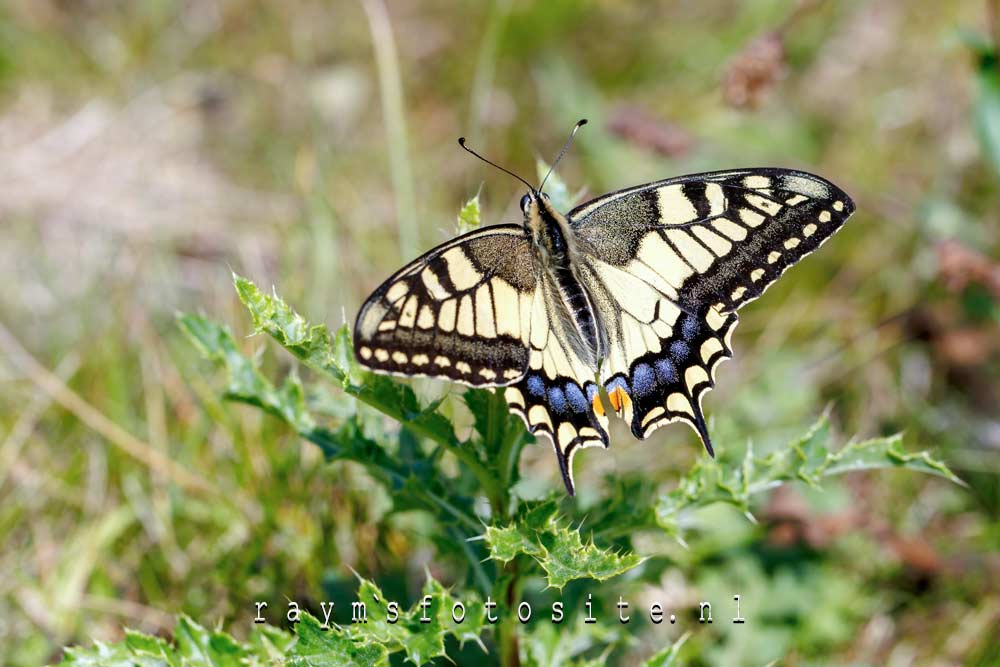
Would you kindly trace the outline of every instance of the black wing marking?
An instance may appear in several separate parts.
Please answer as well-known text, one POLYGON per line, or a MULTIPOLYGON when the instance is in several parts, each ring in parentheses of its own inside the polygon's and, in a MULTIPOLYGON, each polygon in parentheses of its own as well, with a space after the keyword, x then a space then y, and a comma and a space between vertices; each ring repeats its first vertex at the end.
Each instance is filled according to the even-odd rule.
POLYGON ((854 212, 854 204, 843 191, 820 177, 792 170, 764 169, 708 173, 667 180, 613 193, 584 204, 569 214, 587 268, 580 273, 595 302, 608 336, 609 352, 601 377, 614 408, 630 425, 636 437, 644 438, 661 425, 680 419, 696 430, 711 455, 712 448, 701 407, 702 396, 713 387, 717 365, 731 356, 730 336, 738 321, 735 310, 758 296, 789 267, 821 245, 854 212))
POLYGON ((500 225, 477 230, 437 247, 394 274, 371 295, 360 310, 355 325, 355 355, 361 364, 373 370, 410 376, 442 377, 474 386, 506 386, 522 378, 529 364, 530 319, 535 296, 537 259, 521 225, 500 225))

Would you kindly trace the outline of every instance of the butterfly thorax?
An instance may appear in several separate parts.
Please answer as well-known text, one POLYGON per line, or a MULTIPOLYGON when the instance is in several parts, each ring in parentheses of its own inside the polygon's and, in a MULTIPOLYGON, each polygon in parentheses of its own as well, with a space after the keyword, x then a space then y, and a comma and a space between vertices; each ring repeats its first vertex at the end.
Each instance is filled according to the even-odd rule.
POLYGON ((591 299, 582 284, 577 273, 575 238, 566 217, 553 208, 546 195, 540 193, 531 196, 525 208, 525 226, 530 234, 541 260, 541 265, 558 288, 563 302, 586 349, 582 350, 595 363, 602 358, 604 345, 600 336, 597 316, 591 299))

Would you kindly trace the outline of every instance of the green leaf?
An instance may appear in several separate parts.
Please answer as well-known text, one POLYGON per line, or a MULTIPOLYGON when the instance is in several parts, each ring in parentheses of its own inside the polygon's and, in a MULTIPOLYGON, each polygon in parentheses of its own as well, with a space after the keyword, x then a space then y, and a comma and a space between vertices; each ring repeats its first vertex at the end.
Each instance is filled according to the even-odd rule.
POLYGON ((677 664, 677 660, 680 650, 692 633, 687 632, 674 642, 652 656, 644 662, 642 667, 673 667, 677 664))
MULTIPOLYGON (((398 610, 399 615, 395 623, 389 623, 389 604, 382 592, 373 582, 360 578, 357 600, 365 603, 367 622, 352 624, 347 632, 358 641, 373 641, 385 646, 389 652, 404 651, 408 660, 415 665, 422 665, 445 655, 445 639, 451 635, 462 643, 471 639, 482 645, 480 638, 485 629, 485 608, 477 595, 466 592, 458 599, 432 577, 428 576, 420 599, 408 610, 398 610), (461 623, 456 623, 452 615, 453 606, 460 601, 465 608, 465 616, 461 623), (422 597, 430 595, 431 599, 426 609, 421 604, 422 597), (429 622, 421 622, 421 617, 429 618, 429 622)), ((456 613, 461 618, 461 610, 456 613)))
POLYGON ((326 376, 346 392, 400 422, 416 434, 433 440, 450 448, 458 449, 460 444, 450 422, 436 410, 436 406, 422 408, 411 388, 384 376, 362 372, 355 366, 347 325, 342 326, 333 341, 325 325, 311 325, 285 303, 280 297, 264 295, 251 281, 234 274, 234 283, 240 298, 250 312, 257 332, 267 333, 311 369, 326 376), (360 377, 360 382, 353 381, 352 377, 360 377))
POLYGON ((754 457, 752 446, 748 446, 742 465, 734 470, 714 460, 700 460, 674 490, 660 497, 656 505, 656 521, 662 528, 682 541, 681 516, 684 512, 719 502, 732 504, 749 516, 751 496, 791 481, 800 481, 815 487, 825 477, 852 471, 896 467, 939 475, 959 484, 964 484, 945 465, 926 452, 908 453, 902 447, 902 436, 896 435, 848 444, 838 451, 829 451, 830 428, 828 417, 825 413, 803 437, 786 448, 762 458, 754 457))
POLYGON ((481 216, 479 194, 477 193, 474 197, 467 201, 460 211, 457 217, 457 230, 460 235, 477 229, 481 226, 481 216))
MULTIPOLYGON (((550 201, 557 210, 564 213, 570 211, 581 199, 584 193, 583 189, 575 193, 570 193, 568 187, 554 169, 545 182, 544 190, 549 196, 550 201)), ((539 158, 536 163, 536 171, 540 182, 545 178, 549 171, 549 165, 539 158)))
POLYGON ((289 654, 286 664, 290 666, 309 667, 380 667, 388 664, 388 651, 382 644, 358 642, 348 633, 335 628, 323 628, 320 622, 309 614, 303 613, 295 627, 298 639, 289 654))
POLYGON ((531 506, 508 525, 487 527, 485 537, 492 559, 505 563, 520 555, 529 556, 536 560, 544 571, 549 586, 560 589, 573 580, 587 578, 603 581, 628 571, 641 563, 642 559, 634 554, 621 554, 597 547, 592 539, 584 541, 579 530, 569 526, 557 516, 555 502, 545 501, 531 506))
MULTIPOLYGON (((290 375, 279 390, 261 375, 254 361, 242 354, 228 329, 197 315, 181 315, 178 320, 182 329, 205 356, 227 371, 228 381, 225 392, 227 398, 253 405, 286 422, 302 437, 320 446, 329 460, 350 460, 361 464, 377 479, 394 491, 396 504, 403 509, 423 508, 433 512, 446 521, 457 521, 465 526, 467 537, 481 532, 481 523, 470 513, 471 501, 448 487, 433 467, 409 464, 390 456, 384 447, 364 435, 357 418, 348 418, 336 431, 320 426, 309 410, 301 383, 295 374, 290 375)), ((428 423, 429 419, 420 419, 433 409, 421 409, 412 390, 387 380, 388 386, 383 390, 381 401, 394 403, 400 411, 414 418, 406 424, 408 429, 417 430, 414 424, 428 423)), ((335 357, 343 354, 337 350, 344 344, 338 334, 338 340, 329 348, 335 357)))
POLYGON ((421 593, 432 598, 426 609, 417 601, 410 610, 400 612, 396 623, 389 623, 388 601, 374 583, 361 578, 356 600, 365 604, 365 622, 349 622, 343 627, 325 627, 313 616, 303 613, 295 627, 294 636, 272 627, 254 625, 247 644, 242 644, 226 633, 208 630, 186 616, 178 618, 173 642, 127 630, 124 641, 111 645, 98 642, 91 648, 68 648, 60 665, 66 667, 240 667, 282 664, 306 667, 375 667, 387 665, 390 653, 404 652, 407 660, 418 667, 445 656, 445 639, 452 637, 463 643, 471 639, 483 646, 481 636, 486 630, 484 605, 476 594, 465 592, 458 598, 429 575, 421 593), (466 615, 459 624, 452 618, 452 609, 460 600, 466 615), (420 622, 424 613, 430 622, 420 622))
POLYGON ((64 667, 245 667, 249 665, 269 665, 283 656, 294 638, 281 630, 266 626, 253 626, 248 643, 243 644, 224 632, 207 630, 186 616, 177 619, 173 643, 128 629, 123 641, 113 644, 97 642, 90 648, 67 648, 60 664, 64 667))
POLYGON ((235 639, 223 633, 208 631, 187 616, 180 616, 175 631, 175 638, 178 654, 184 665, 211 667, 240 667, 246 651, 235 639))

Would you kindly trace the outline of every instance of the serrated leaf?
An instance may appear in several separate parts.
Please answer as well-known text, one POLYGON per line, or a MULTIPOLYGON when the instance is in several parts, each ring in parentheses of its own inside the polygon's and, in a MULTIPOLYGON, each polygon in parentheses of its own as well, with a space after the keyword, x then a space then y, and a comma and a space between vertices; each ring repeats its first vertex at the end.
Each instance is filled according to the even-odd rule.
POLYGON ((101 642, 95 642, 94 646, 89 648, 65 648, 63 660, 59 663, 62 667, 152 667, 169 664, 165 662, 155 662, 154 658, 147 659, 136 655, 133 651, 123 644, 108 645, 101 642))
POLYGON ((897 435, 848 444, 836 452, 829 449, 830 430, 828 417, 825 413, 803 437, 781 450, 762 458, 755 457, 750 446, 739 469, 730 469, 714 460, 700 460, 671 492, 660 496, 656 504, 656 522, 670 534, 682 540, 681 513, 719 502, 731 504, 749 515, 750 496, 792 481, 800 481, 816 487, 822 478, 851 471, 898 467, 942 476, 958 484, 963 484, 945 465, 926 452, 908 453, 902 447, 902 437, 897 435))
POLYGON ((187 616, 180 616, 175 631, 176 650, 183 664, 201 667, 240 667, 245 650, 235 639, 223 633, 208 631, 187 616))
POLYGON ((580 531, 569 526, 555 514, 555 505, 550 500, 531 506, 509 524, 501 526, 487 526, 485 537, 492 559, 505 563, 520 555, 533 557, 544 571, 549 586, 560 589, 573 580, 586 578, 603 581, 623 573, 638 565, 642 559, 633 554, 619 554, 607 549, 601 549, 591 540, 585 541, 581 536, 580 531))
POLYGON ((346 632, 333 628, 324 629, 319 621, 307 613, 303 613, 295 627, 295 632, 298 639, 289 653, 286 664, 290 666, 309 667, 380 667, 388 664, 388 651, 382 644, 359 642, 346 632))
POLYGON ((598 623, 585 623, 585 615, 577 614, 574 621, 566 621, 561 624, 547 622, 537 624, 522 640, 525 667, 548 667, 558 665, 571 665, 579 667, 590 663, 579 661, 579 655, 603 645, 605 654, 594 659, 597 664, 605 664, 607 652, 616 645, 628 640, 632 635, 621 626, 598 623))
POLYGON ((471 638, 478 642, 485 629, 484 607, 477 595, 465 593, 458 599, 432 577, 428 577, 421 594, 431 596, 431 600, 426 609, 421 605, 422 596, 409 610, 399 610, 399 615, 395 623, 389 623, 388 600, 374 583, 362 578, 356 600, 365 602, 367 622, 350 625, 347 632, 357 640, 374 641, 386 646, 389 652, 404 651, 408 661, 415 665, 423 665, 445 655, 445 639, 451 635, 463 643, 471 638), (460 600, 466 611, 462 623, 456 623, 451 615, 453 606, 460 600), (422 615, 428 618, 430 622, 421 622, 422 615))
POLYGON ((452 448, 460 446, 450 422, 434 409, 423 409, 410 387, 383 376, 362 372, 354 366, 347 326, 342 326, 333 340, 325 325, 311 325, 277 296, 269 296, 261 292, 251 281, 234 274, 234 283, 240 298, 250 312, 256 331, 266 333, 291 352, 309 368, 326 376, 346 392, 402 423, 416 433, 452 448), (361 376, 361 383, 352 381, 352 376, 361 376))
POLYGON ((474 197, 467 201, 460 211, 457 217, 457 230, 460 235, 477 229, 481 226, 481 212, 480 207, 479 194, 477 193, 474 197))
POLYGON ((243 644, 224 632, 207 630, 186 616, 180 616, 175 627, 173 642, 127 629, 123 641, 113 644, 95 642, 94 646, 86 648, 67 648, 60 666, 66 667, 179 667, 268 665, 285 656, 285 651, 293 640, 292 636, 276 628, 265 626, 253 626, 248 643, 243 644))
MULTIPOLYGON (((228 329, 197 315, 183 315, 178 318, 179 324, 203 355, 227 371, 228 380, 225 392, 227 398, 253 405, 286 422, 302 437, 320 446, 327 458, 352 460, 364 465, 372 475, 394 490, 400 507, 428 509, 449 520, 457 520, 464 524, 469 535, 478 533, 481 525, 470 512, 471 502, 445 486, 433 468, 408 465, 389 456, 383 447, 364 435, 356 419, 348 419, 336 431, 319 426, 309 410, 301 383, 295 374, 290 374, 281 388, 276 388, 260 374, 254 361, 242 354, 228 329)), ((432 408, 421 408, 411 389, 385 378, 372 376, 372 381, 363 391, 378 391, 381 405, 392 404, 395 412, 410 430, 423 433, 434 432, 451 444, 454 436, 450 423, 432 408)), ((336 357, 345 337, 338 334, 337 341, 332 347, 319 343, 319 348, 332 349, 336 357)), ((245 289, 256 302, 261 303, 249 289, 245 289)), ((453 446, 460 447, 456 439, 453 446)))

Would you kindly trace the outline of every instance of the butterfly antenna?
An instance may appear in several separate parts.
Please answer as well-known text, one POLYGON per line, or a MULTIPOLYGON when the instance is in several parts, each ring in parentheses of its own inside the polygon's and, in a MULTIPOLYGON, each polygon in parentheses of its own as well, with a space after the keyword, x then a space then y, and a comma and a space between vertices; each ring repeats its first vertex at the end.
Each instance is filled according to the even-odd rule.
POLYGON ((568 150, 577 132, 583 125, 587 124, 587 119, 580 119, 574 127, 569 138, 550 167, 538 188, 540 192, 544 185, 556 166, 564 156, 568 150))
POLYGON ((465 150, 486 163, 512 176, 526 185, 532 192, 536 191, 534 187, 524 179, 513 172, 485 158, 467 146, 465 142, 465 137, 460 137, 458 140, 459 145, 465 150))

